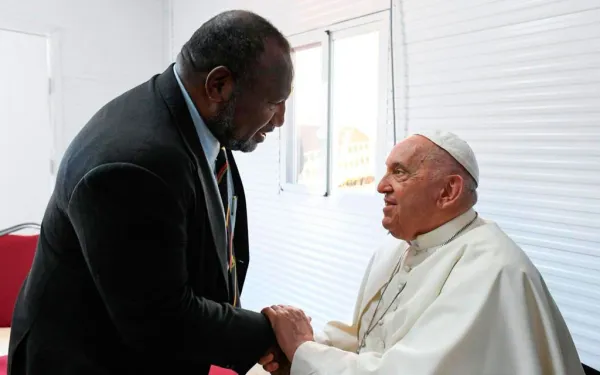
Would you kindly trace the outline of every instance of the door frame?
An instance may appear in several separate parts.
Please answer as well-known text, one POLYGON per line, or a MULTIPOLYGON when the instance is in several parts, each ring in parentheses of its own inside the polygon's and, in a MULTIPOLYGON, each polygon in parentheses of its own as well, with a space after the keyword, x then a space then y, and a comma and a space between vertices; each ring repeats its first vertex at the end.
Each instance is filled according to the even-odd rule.
POLYGON ((56 178, 56 173, 60 156, 65 148, 64 141, 65 137, 63 99, 63 81, 61 55, 61 41, 63 30, 60 28, 44 24, 21 21, 7 20, 0 18, 0 30, 44 37, 47 45, 47 64, 49 84, 49 91, 48 95, 49 105, 49 116, 51 143, 51 155, 49 155, 48 166, 53 185, 56 178))

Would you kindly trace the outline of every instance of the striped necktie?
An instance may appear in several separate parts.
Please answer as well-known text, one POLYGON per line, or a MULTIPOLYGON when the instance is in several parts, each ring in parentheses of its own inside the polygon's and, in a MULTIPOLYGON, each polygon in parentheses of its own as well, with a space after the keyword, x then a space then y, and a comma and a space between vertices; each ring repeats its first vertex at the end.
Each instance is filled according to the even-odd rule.
POLYGON ((228 263, 229 279, 230 285, 233 290, 233 299, 232 304, 236 307, 240 307, 239 294, 239 290, 237 280, 236 262, 233 243, 234 229, 234 224, 232 221, 232 214, 236 214, 231 211, 236 209, 235 199, 237 199, 235 196, 231 197, 232 201, 230 200, 228 186, 228 181, 229 165, 225 148, 221 148, 217 157, 215 164, 216 179, 225 212, 225 217, 226 241, 228 253, 228 263))

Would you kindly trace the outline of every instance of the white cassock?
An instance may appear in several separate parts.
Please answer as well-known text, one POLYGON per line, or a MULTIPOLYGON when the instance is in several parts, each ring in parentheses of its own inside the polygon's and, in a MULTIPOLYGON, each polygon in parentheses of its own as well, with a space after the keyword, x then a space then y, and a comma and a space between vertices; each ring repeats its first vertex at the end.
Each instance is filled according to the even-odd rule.
POLYGON ((327 323, 323 337, 300 346, 293 359, 291 375, 361 375, 374 374, 439 375, 443 374, 462 375, 578 375, 583 373, 579 357, 568 329, 540 274, 525 254, 496 224, 477 218, 475 211, 471 210, 461 216, 408 244, 393 238, 374 255, 368 267, 359 293, 352 326, 337 322, 327 323), (464 227, 460 235, 445 246, 441 246, 464 227), (360 348, 363 337, 370 328, 364 346, 360 348), (382 286, 391 280, 382 297, 382 286), (374 320, 374 314, 379 301, 379 307, 374 320), (400 270, 392 277, 395 268, 400 270))

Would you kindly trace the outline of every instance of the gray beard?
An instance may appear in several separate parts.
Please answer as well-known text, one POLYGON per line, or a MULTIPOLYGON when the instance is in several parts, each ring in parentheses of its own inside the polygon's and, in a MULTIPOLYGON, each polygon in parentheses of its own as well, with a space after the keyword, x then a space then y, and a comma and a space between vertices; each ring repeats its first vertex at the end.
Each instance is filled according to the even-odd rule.
POLYGON ((217 115, 211 118, 205 120, 206 125, 211 132, 220 143, 220 144, 226 148, 234 151, 251 152, 255 150, 258 143, 251 138, 247 140, 241 140, 236 138, 235 133, 234 119, 237 95, 234 95, 227 103, 224 109, 217 115))

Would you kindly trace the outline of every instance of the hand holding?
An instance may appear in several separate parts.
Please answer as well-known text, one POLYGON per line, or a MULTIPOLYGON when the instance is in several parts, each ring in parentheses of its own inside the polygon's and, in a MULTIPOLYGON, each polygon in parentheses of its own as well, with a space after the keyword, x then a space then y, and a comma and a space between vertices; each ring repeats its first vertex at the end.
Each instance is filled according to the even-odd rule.
POLYGON ((264 356, 259 360, 259 364, 263 367, 264 371, 271 373, 273 375, 289 375, 291 368, 291 364, 279 347, 273 348, 264 356))
POLYGON ((290 369, 291 365, 285 355, 281 350, 279 346, 276 346, 272 348, 260 359, 258 363, 262 366, 265 371, 275 375, 281 375, 288 374, 290 369))
MULTIPOLYGON (((314 341, 314 335, 312 327, 310 323, 311 319, 305 315, 302 310, 289 306, 283 306, 273 306, 266 308, 262 311, 268 318, 272 326, 281 349, 290 362, 292 361, 295 353, 300 346, 305 342, 310 341, 314 341)), ((270 362, 264 361, 268 364, 270 362)))

